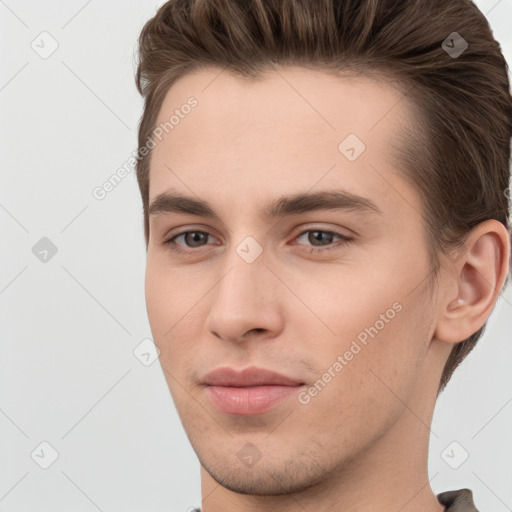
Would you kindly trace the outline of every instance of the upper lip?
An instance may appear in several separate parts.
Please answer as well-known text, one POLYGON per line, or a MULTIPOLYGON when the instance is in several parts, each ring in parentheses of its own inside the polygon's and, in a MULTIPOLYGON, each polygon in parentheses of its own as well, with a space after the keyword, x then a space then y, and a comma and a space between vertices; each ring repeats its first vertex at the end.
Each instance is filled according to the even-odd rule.
POLYGON ((256 367, 251 367, 239 370, 229 367, 220 367, 207 374, 204 378, 203 383, 209 385, 226 386, 239 387, 265 385, 273 385, 296 386, 303 384, 298 381, 285 376, 270 370, 256 367))

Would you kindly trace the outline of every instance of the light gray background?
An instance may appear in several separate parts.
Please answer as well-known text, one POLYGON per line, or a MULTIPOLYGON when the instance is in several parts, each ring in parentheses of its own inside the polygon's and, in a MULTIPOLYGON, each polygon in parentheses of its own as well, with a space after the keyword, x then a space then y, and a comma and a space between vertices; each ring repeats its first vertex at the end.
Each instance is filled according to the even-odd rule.
MULTIPOLYGON (((151 336, 145 309, 143 284, 145 259, 140 196, 133 171, 101 202, 91 194, 126 162, 136 148, 136 129, 143 105, 133 83, 135 42, 142 26, 162 2, 99 0, 55 2, 0 0, 0 31, 2 54, 0 73, 0 136, 1 158, 0 206, 1 252, 0 279, 0 512, 186 511, 189 506, 200 504, 199 464, 182 429, 158 362, 146 367, 132 353, 142 340, 151 336), (43 264, 31 250, 42 237, 47 237, 57 246, 58 253, 43 264), (42 32, 46 30, 59 45, 56 51, 44 60, 30 45, 39 45, 38 51, 51 49, 52 40, 42 32), (47 470, 40 467, 52 454, 41 442, 47 441, 58 453, 58 458, 47 470)), ((432 428, 429 474, 435 492, 468 487, 474 491, 476 506, 483 512, 512 511, 512 387, 511 362, 512 293, 509 286, 499 301, 483 339, 456 374, 438 402, 432 428), (456 469, 450 467, 462 457, 465 449, 470 457, 456 469)), ((508 61, 512 63, 512 0, 481 0, 476 3, 488 17, 508 61)))

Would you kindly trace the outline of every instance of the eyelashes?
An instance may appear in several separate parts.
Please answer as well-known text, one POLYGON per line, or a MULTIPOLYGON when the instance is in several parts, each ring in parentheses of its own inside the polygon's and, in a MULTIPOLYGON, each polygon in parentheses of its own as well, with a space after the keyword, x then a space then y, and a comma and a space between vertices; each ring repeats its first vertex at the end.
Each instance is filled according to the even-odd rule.
MULTIPOLYGON (((330 243, 329 245, 317 246, 309 246, 295 242, 290 245, 299 246, 299 250, 307 252, 309 254, 321 254, 330 251, 340 249, 350 243, 353 239, 335 231, 320 229, 309 229, 303 231, 293 239, 294 241, 300 239, 305 235, 311 233, 316 235, 320 234, 327 235, 327 242, 332 241, 333 238, 340 238, 337 244, 330 243)), ((211 234, 205 231, 197 230, 183 231, 174 235, 169 239, 162 243, 173 252, 180 254, 187 254, 191 255, 201 252, 208 244, 203 244, 196 248, 192 247, 186 248, 176 242, 181 237, 185 242, 187 239, 187 235, 201 235, 203 240, 207 241, 211 234)), ((188 241, 189 243, 193 241, 201 241, 201 239, 197 240, 197 236, 188 241)), ((309 242, 311 237, 307 236, 309 242)))

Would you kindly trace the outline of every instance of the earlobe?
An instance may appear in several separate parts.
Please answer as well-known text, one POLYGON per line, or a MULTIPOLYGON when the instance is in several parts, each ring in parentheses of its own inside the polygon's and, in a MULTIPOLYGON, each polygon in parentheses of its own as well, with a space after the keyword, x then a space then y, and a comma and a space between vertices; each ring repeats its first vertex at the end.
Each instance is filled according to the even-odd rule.
POLYGON ((505 282, 509 270, 510 248, 510 236, 505 226, 496 220, 488 220, 476 226, 469 235, 464 245, 465 249, 457 260, 446 264, 445 274, 446 284, 444 297, 440 297, 438 324, 434 335, 437 339, 450 343, 457 343, 466 339, 476 332, 485 324, 493 309, 505 282))

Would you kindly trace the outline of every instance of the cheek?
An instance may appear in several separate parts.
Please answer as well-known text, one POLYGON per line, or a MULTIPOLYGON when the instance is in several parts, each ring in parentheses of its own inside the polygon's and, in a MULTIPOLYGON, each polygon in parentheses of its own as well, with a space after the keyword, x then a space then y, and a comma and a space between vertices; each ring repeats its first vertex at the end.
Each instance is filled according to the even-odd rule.
POLYGON ((186 277, 179 268, 170 268, 156 256, 148 256, 145 279, 145 296, 147 313, 154 341, 160 352, 160 360, 166 369, 182 373, 185 364, 193 358, 199 348, 198 344, 201 337, 201 328, 204 324, 204 319, 200 318, 201 314, 201 299, 209 288, 201 284, 204 280, 194 281, 186 277))
POLYGON ((185 305, 190 302, 183 297, 182 291, 176 283, 180 279, 175 271, 165 270, 148 257, 145 281, 145 293, 147 313, 154 342, 160 351, 159 360, 167 385, 179 412, 185 409, 187 397, 179 383, 186 382, 186 376, 190 371, 190 365, 191 355, 189 350, 190 344, 185 343, 186 337, 180 335, 188 321, 186 314, 185 305))
MULTIPOLYGON (((384 327, 379 323, 375 326, 380 317, 370 313, 371 323, 361 323, 361 317, 350 316, 346 309, 347 317, 338 317, 337 332, 346 334, 341 334, 334 343, 325 344, 322 351, 309 351, 319 370, 317 381, 311 384, 316 394, 302 410, 305 425, 301 428, 315 433, 332 430, 333 425, 338 434, 339 445, 349 453, 356 439, 366 440, 383 432, 396 422, 404 410, 404 403, 409 403, 415 388, 423 355, 417 312, 410 303, 404 303, 402 308, 384 327), (366 335, 357 337, 361 332, 366 335)), ((375 306, 377 312, 385 314, 388 305, 387 300, 382 300, 383 307, 375 306)))
MULTIPOLYGON (((323 350, 312 350, 311 344, 313 323, 303 331, 302 339, 321 380, 331 380, 321 392, 323 399, 317 401, 318 405, 323 402, 327 409, 331 400, 341 403, 356 414, 362 404, 377 402, 377 408, 368 414, 379 414, 384 402, 393 410, 393 403, 400 402, 393 393, 405 399, 414 387, 419 368, 425 358, 427 346, 426 341, 429 330, 428 294, 421 285, 412 293, 413 283, 404 272, 374 272, 359 276, 353 273, 350 280, 344 281, 346 286, 336 286, 336 278, 328 288, 315 286, 313 281, 308 282, 308 300, 329 330, 325 329, 320 341, 323 350), (354 283, 367 283, 364 287, 354 283), (310 331, 310 336, 303 334, 310 331)), ((318 337, 318 322, 315 322, 315 331, 318 337)), ((306 291, 305 283, 302 292, 306 291)))
POLYGON ((169 303, 173 300, 173 296, 166 293, 168 279, 166 275, 160 272, 150 256, 148 256, 145 278, 145 298, 148 317, 153 335, 156 343, 170 325, 165 326, 171 320, 168 315, 168 311, 172 311, 172 308, 169 308, 169 303))
POLYGON ((166 352, 168 343, 165 341, 171 339, 180 326, 179 320, 184 314, 182 310, 185 299, 183 296, 183 291, 179 284, 179 277, 176 270, 168 270, 165 266, 158 262, 158 258, 152 256, 148 256, 145 279, 145 296, 148 319, 150 324, 154 340, 161 352, 166 352))

